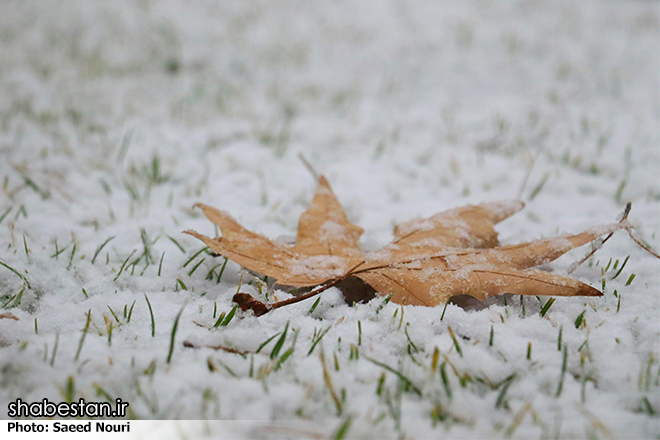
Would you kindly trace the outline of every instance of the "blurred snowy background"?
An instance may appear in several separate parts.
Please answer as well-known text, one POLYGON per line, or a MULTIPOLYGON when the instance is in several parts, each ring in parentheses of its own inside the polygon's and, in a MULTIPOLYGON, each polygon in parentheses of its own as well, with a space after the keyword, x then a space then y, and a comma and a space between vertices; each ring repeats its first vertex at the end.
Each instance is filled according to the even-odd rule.
MULTIPOLYGON (((369 250, 388 243, 393 224, 464 204, 522 197, 528 208, 499 226, 503 243, 514 243, 613 222, 628 201, 634 202, 630 220, 654 249, 660 248, 660 10, 658 2, 642 1, 381 1, 142 1, 5 0, 0 3, 0 304, 0 343, 0 410, 18 397, 28 401, 123 398, 135 418, 260 419, 246 435, 265 437, 385 437, 656 438, 660 433, 660 309, 658 264, 621 232, 572 275, 605 291, 604 298, 560 298, 540 317, 546 298, 497 297, 483 307, 437 309, 382 305, 382 298, 354 308, 344 304, 336 290, 327 291, 311 315, 311 300, 258 318, 239 313, 225 326, 214 327, 220 313, 229 313, 241 275, 239 266, 228 263, 218 284, 223 259, 198 252, 202 244, 180 232, 190 228, 212 236, 214 227, 191 207, 198 200, 231 212, 243 225, 271 237, 292 236, 316 185, 297 157, 301 153, 329 179, 352 221, 366 229, 362 244, 369 250), (290 322, 281 353, 273 349, 278 337, 254 352, 290 322), (186 302, 170 352, 176 312, 186 302), (446 327, 456 330, 463 353, 458 353, 446 327), (205 346, 224 346, 248 353, 241 355, 205 346), (328 329, 310 356, 310 347, 328 329), (440 364, 432 366, 436 346, 440 364)), ((550 266, 561 274, 589 250, 580 248, 550 266)), ((257 295, 258 284, 246 273, 242 289, 257 295)), ((213 434, 209 425, 192 436, 213 434)))

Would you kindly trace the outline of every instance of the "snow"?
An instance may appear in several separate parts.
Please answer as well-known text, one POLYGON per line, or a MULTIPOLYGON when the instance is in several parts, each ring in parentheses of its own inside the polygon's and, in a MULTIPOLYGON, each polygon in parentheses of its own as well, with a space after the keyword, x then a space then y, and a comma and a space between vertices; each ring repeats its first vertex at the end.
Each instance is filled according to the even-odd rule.
MULTIPOLYGON (((18 273, 0 265, 0 306, 19 319, 0 319, 0 409, 4 419, 8 402, 78 399, 105 401, 104 393, 131 403, 129 416, 142 419, 251 420, 232 428, 238 437, 331 437, 348 421, 347 438, 581 438, 585 437, 656 438, 660 433, 660 296, 659 263, 620 230, 570 276, 605 291, 604 297, 558 298, 541 318, 547 298, 503 296, 433 308, 397 305, 378 297, 366 304, 346 305, 335 287, 325 291, 313 312, 314 298, 258 316, 239 311, 227 325, 215 325, 221 313, 229 314, 238 289, 266 301, 257 284, 230 261, 216 283, 224 260, 204 253, 185 264, 204 245, 181 231, 191 229, 214 238, 216 229, 192 204, 202 202, 230 213, 241 224, 268 237, 295 236, 298 219, 312 198, 316 182, 298 158, 299 152, 328 179, 351 221, 366 230, 360 242, 364 250, 378 250, 392 239, 392 226, 464 205, 515 199, 521 190, 526 208, 497 226, 501 243, 512 244, 587 230, 606 231, 631 200, 630 225, 656 250, 660 248, 660 33, 660 6, 655 1, 449 2, 440 1, 226 2, 172 0, 93 2, 70 0, 6 1, 0 7, 0 261, 18 273), (175 317, 184 304, 170 361, 168 357, 175 317), (287 323, 290 327, 278 354, 274 348, 287 323), (212 346, 252 352, 244 357, 212 346), (321 352, 332 384, 323 375, 321 352), (316 337, 328 331, 308 356, 316 337), (422 392, 417 394, 394 370, 422 392), (502 382, 515 375, 504 393, 502 382), (81 346, 88 313, 92 315, 81 346), (440 356, 432 369, 435 347, 440 356)), ((222 435, 223 423, 181 423, 186 438, 222 435)), ((543 268, 563 274, 590 250, 585 245, 543 268)), ((152 429, 143 438, 178 435, 152 429)))

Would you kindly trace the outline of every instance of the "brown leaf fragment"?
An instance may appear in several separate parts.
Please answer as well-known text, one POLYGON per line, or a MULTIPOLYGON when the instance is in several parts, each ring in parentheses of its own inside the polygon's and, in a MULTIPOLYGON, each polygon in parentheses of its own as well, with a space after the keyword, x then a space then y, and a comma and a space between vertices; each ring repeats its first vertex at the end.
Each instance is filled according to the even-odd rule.
POLYGON ((379 250, 367 253, 360 251, 359 242, 363 229, 350 222, 325 177, 320 176, 312 202, 299 219, 296 243, 292 245, 272 240, 244 228, 227 213, 200 203, 194 205, 201 208, 208 219, 220 227, 223 236, 213 239, 192 231, 184 232, 201 240, 214 251, 248 269, 273 278, 281 285, 297 287, 318 287, 300 296, 268 305, 245 293, 237 293, 233 299, 244 310, 253 310, 258 316, 273 309, 311 297, 333 286, 339 287, 352 302, 370 298, 374 291, 382 295, 392 294, 392 301, 404 304, 434 306, 448 301, 452 296, 467 295, 483 300, 489 296, 503 294, 566 296, 600 296, 602 292, 575 279, 531 268, 553 261, 570 250, 622 229, 630 229, 626 221, 586 230, 582 233, 532 241, 515 245, 499 246, 495 224, 523 209, 524 203, 518 200, 470 205, 441 212, 426 219, 411 220, 395 227, 393 241, 379 250))
POLYGON ((5 313, 0 314, 0 319, 10 319, 14 320, 19 321, 19 318, 9 312, 5 312, 5 313))
POLYGON ((241 355, 245 355, 251 353, 248 351, 244 351, 240 350, 230 347, 219 345, 198 345, 185 339, 182 344, 184 347, 189 348, 197 349, 202 348, 208 348, 214 350, 220 350, 241 355))
POLYGON ((256 316, 260 316, 270 311, 270 307, 266 304, 263 303, 255 299, 250 295, 245 293, 240 292, 235 294, 232 300, 239 305, 242 311, 253 310, 256 316))

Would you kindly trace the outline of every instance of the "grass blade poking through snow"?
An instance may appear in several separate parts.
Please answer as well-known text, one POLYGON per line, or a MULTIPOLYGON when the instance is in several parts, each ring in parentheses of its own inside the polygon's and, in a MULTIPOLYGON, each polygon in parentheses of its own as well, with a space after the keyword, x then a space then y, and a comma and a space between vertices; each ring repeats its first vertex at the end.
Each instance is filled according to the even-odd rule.
POLYGON ((2 223, 2 222, 5 218, 10 212, 12 209, 11 205, 1 216, 0 214, 0 223, 2 223))
POLYGON ((184 263, 183 268, 187 267, 188 263, 189 264, 198 256, 203 252, 208 250, 208 246, 207 248, 206 246, 202 248, 194 254, 184 263))
POLYGON ((270 359, 275 359, 278 355, 284 343, 286 338, 289 325, 288 321, 283 332, 281 336, 276 343, 270 355, 270 359))
POLYGON ((319 296, 312 306, 308 312, 308 314, 312 314, 318 305, 320 301, 321 297, 319 296))
POLYGON ((8 269, 14 273, 24 281, 29 289, 31 289, 30 283, 28 281, 25 277, 16 270, 13 268, 4 263, 5 262, 0 261, 0 265, 8 269))
POLYGON ((325 362, 325 357, 322 351, 319 356, 322 364, 324 380, 325 384, 328 389, 335 404, 337 410, 337 414, 340 416, 343 410, 343 406, 341 401, 337 395, 337 394, 332 383, 332 380, 326 365, 325 362))
MULTIPOLYGON (((125 260, 122 265, 117 275, 114 279, 113 281, 117 281, 118 277, 119 278, 127 264, 129 259, 134 255, 137 250, 134 249, 125 260)), ((75 243, 74 245, 74 253, 75 251, 75 243)))
POLYGON ((231 321, 235 315, 236 311, 237 310, 239 306, 237 305, 235 305, 231 310, 227 316, 226 316, 222 322, 220 322, 219 326, 227 326, 231 321))
POLYGON ((565 345, 564 344, 563 351, 562 369, 561 372, 560 379, 556 393, 556 397, 559 397, 561 394, 563 389, 563 385, 567 367, 567 359, 568 357, 567 346, 565 345))
POLYGON ((146 302, 147 302, 150 314, 151 322, 151 333, 152 337, 155 337, 155 321, 153 313, 152 307, 148 298, 146 294, 144 294, 146 302))
POLYGON ((311 347, 309 351, 308 352, 307 356, 311 355, 314 350, 316 346, 325 335, 330 329, 332 327, 329 327, 319 333, 319 335, 315 338, 313 338, 313 342, 311 347))
POLYGON ((91 261, 91 264, 94 264, 96 259, 101 251, 109 242, 115 238, 116 238, 116 236, 112 236, 107 239, 97 248, 91 261))
POLYGON ((175 318, 172 329, 169 350, 166 363, 170 364, 174 349, 175 340, 176 334, 178 327, 179 320, 188 302, 188 299, 186 299, 180 309, 175 318))
POLYGON ((448 329, 451 337, 453 341, 455 347, 460 357, 463 357, 463 354, 460 346, 458 342, 454 332, 451 326, 448 326, 448 329))
POLYGON ((540 311, 540 316, 543 317, 545 316, 548 311, 555 301, 555 298, 550 298, 542 308, 540 311))
POLYGON ((91 309, 89 309, 87 313, 86 312, 87 318, 86 323, 81 336, 74 360, 74 361, 78 361, 84 342, 87 333, 91 320, 91 309))
POLYGON ((411 380, 400 372, 394 369, 388 365, 380 362, 365 355, 361 356, 367 360, 380 367, 396 375, 406 386, 414 391, 417 395, 421 397, 422 393, 421 389, 414 385, 411 380))
POLYGON ((348 432, 350 428, 352 421, 352 417, 350 416, 346 418, 346 419, 339 427, 335 433, 334 432, 333 439, 336 440, 341 440, 345 439, 348 432))

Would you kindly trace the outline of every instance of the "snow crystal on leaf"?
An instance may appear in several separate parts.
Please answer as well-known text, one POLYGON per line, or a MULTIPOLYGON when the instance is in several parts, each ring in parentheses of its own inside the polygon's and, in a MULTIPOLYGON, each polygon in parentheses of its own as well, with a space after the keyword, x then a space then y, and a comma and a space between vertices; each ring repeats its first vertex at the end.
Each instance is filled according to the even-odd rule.
POLYGON ((319 233, 324 240, 332 240, 347 239, 346 228, 340 224, 336 222, 331 220, 327 220, 322 224, 320 228, 319 233))

